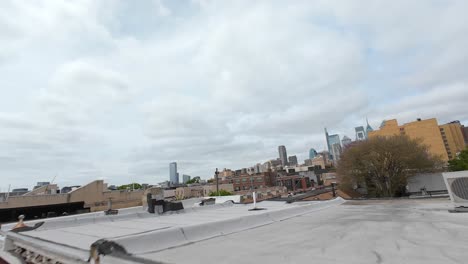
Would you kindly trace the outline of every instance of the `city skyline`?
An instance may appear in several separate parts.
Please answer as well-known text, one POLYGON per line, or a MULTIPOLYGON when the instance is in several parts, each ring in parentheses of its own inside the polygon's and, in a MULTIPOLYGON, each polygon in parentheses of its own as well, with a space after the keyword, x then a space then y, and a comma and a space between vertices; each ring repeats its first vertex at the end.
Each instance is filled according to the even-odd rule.
POLYGON ((250 166, 278 155, 277 146, 283 145, 301 161, 307 158, 310 147, 320 151, 327 149, 323 134, 324 126, 336 134, 354 139, 356 126, 366 127, 366 116, 375 130, 384 119, 397 119, 402 123, 435 117, 442 124, 456 120, 467 125, 468 78, 465 73, 468 62, 468 19, 464 11, 468 9, 467 1, 388 1, 364 2, 302 1, 287 2, 253 1, 218 2, 204 1, 183 2, 162 0, 133 2, 117 1, 30 1, 0 1, 0 69, 3 73, 0 82, 0 161, 1 189, 31 187, 36 182, 53 180, 61 186, 79 185, 99 178, 118 185, 134 182, 158 183, 168 179, 167 165, 175 159, 188 175, 212 176, 216 167, 236 168, 250 166))
MULTIPOLYGON (((294 152, 292 156, 287 154, 287 148, 284 144, 277 147, 277 153, 278 157, 274 158, 275 159, 281 160, 281 154, 283 150, 287 161, 286 167, 290 165, 290 158, 294 158, 297 163, 296 165, 300 165, 304 163, 302 161, 311 158, 311 151, 315 151, 318 155, 324 151, 328 151, 328 149, 324 148, 318 152, 314 148, 310 148, 306 151, 294 152), (301 158, 297 157, 300 156, 301 158)), ((180 175, 177 169, 177 162, 170 162, 169 165, 169 181, 167 182, 173 183, 172 179, 177 179, 176 185, 177 184, 185 183, 185 179, 189 179, 190 181, 191 175, 182 174, 183 179, 180 179, 180 175), (175 177, 173 174, 175 171, 175 177)), ((339 144, 339 155, 341 155, 342 150, 345 146, 341 140, 340 142, 340 136, 349 140, 349 144, 350 143, 360 140, 352 140, 347 136, 340 133, 329 135, 328 131, 329 130, 325 129, 325 135, 333 141, 331 145, 333 151, 329 153, 331 156, 334 151, 332 146, 339 144)), ((261 166, 261 163, 257 163, 251 166, 244 164, 240 166, 231 168, 232 169, 244 169, 253 168, 255 171, 257 166, 261 166)), ((10 190, 17 188, 28 188, 33 185, 31 183, 15 186, 9 186, 10 190)), ((257 162, 266 162, 272 159, 267 157, 263 157, 259 160, 255 161, 250 161, 250 163, 257 162)), ((201 178, 203 179, 211 179, 213 176, 208 173, 201 178)), ((377 131, 375 130, 369 130, 370 125, 366 119, 366 126, 367 128, 365 132, 372 131, 377 131)), ((457 120, 453 120, 445 124, 440 124, 441 126, 450 124, 457 120)), ((382 126, 388 120, 384 120, 381 123, 382 126)), ((1 189, 0 187, 0 191, 6 191, 9 189, 1 189)), ((325 148, 327 143, 327 140, 325 138, 325 148)), ((153 184, 159 184, 154 181, 153 184)), ((126 184, 125 180, 122 184, 126 184)), ((409 121, 409 123, 414 122, 414 121, 409 121)), ((47 183, 45 182, 37 182, 40 183, 47 183)), ((368 136, 366 132, 366 139, 368 136)), ((55 176, 53 179, 57 178, 55 176)), ((164 179, 160 177, 159 179, 164 179)))

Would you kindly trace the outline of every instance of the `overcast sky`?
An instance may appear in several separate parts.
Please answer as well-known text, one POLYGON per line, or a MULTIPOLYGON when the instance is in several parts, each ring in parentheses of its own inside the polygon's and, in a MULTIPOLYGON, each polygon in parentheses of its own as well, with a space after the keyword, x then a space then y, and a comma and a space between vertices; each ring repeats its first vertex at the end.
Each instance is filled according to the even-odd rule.
POLYGON ((168 163, 177 160, 180 173, 211 178, 216 167, 237 169, 278 157, 277 145, 286 145, 289 155, 297 154, 300 161, 306 159, 308 148, 323 150, 326 146, 323 128, 355 139, 354 126, 365 125, 366 116, 375 129, 383 119, 397 118, 401 124, 420 118, 437 117, 440 123, 459 120, 468 125, 468 1, 433 0, 369 1, 259 1, 124 1, 110 0, 40 1, 2 0, 0 6, 0 185, 3 192, 9 187, 31 187, 38 181, 54 181, 61 185, 83 184, 96 179, 104 179, 113 185, 131 182, 157 183, 168 179, 168 163))

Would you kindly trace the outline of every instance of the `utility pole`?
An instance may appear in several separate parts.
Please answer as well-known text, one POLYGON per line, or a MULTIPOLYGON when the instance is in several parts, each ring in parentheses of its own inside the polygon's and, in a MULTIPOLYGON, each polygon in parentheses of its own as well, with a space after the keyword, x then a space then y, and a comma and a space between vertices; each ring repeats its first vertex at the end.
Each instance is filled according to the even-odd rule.
POLYGON ((218 179, 219 172, 217 167, 215 172, 216 184, 216 188, 217 196, 219 196, 219 179, 218 181, 219 177, 218 179))

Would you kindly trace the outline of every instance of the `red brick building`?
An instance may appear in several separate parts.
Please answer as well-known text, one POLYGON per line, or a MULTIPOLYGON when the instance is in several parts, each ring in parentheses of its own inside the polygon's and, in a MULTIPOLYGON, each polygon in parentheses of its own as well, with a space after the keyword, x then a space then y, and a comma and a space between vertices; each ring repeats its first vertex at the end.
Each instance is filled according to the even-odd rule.
POLYGON ((289 191, 295 191, 300 189, 305 190, 313 185, 308 177, 302 177, 298 175, 289 175, 287 176, 283 176, 277 177, 277 185, 281 186, 285 186, 288 190, 289 191))
POLYGON ((256 189, 273 186, 276 186, 276 179, 277 175, 273 172, 262 172, 264 173, 251 174, 253 175, 246 174, 242 174, 237 176, 235 175, 224 180, 219 183, 232 183, 234 187, 234 191, 236 191, 256 189))

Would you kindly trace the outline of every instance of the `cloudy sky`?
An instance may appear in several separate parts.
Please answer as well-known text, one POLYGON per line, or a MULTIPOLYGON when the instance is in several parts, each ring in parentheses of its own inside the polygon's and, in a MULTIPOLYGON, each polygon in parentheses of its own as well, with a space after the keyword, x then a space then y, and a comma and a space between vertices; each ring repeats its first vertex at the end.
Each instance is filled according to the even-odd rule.
POLYGON ((403 123, 419 118, 437 117, 440 123, 457 120, 468 124, 468 16, 468 1, 435 0, 367 1, 299 1, 156 1, 81 0, 71 1, 40 1, 2 0, 0 6, 0 187, 4 191, 9 187, 32 187, 36 181, 54 181, 61 185, 82 184, 100 178, 112 184, 123 184, 131 181, 155 183, 168 179, 168 162, 177 161, 181 173, 207 178, 213 175, 214 168, 242 168, 277 157, 277 145, 286 145, 289 154, 297 154, 302 161, 310 147, 325 149, 324 126, 332 133, 354 137, 353 127, 365 124, 366 115, 373 127, 378 127, 383 119, 396 118, 403 123))

